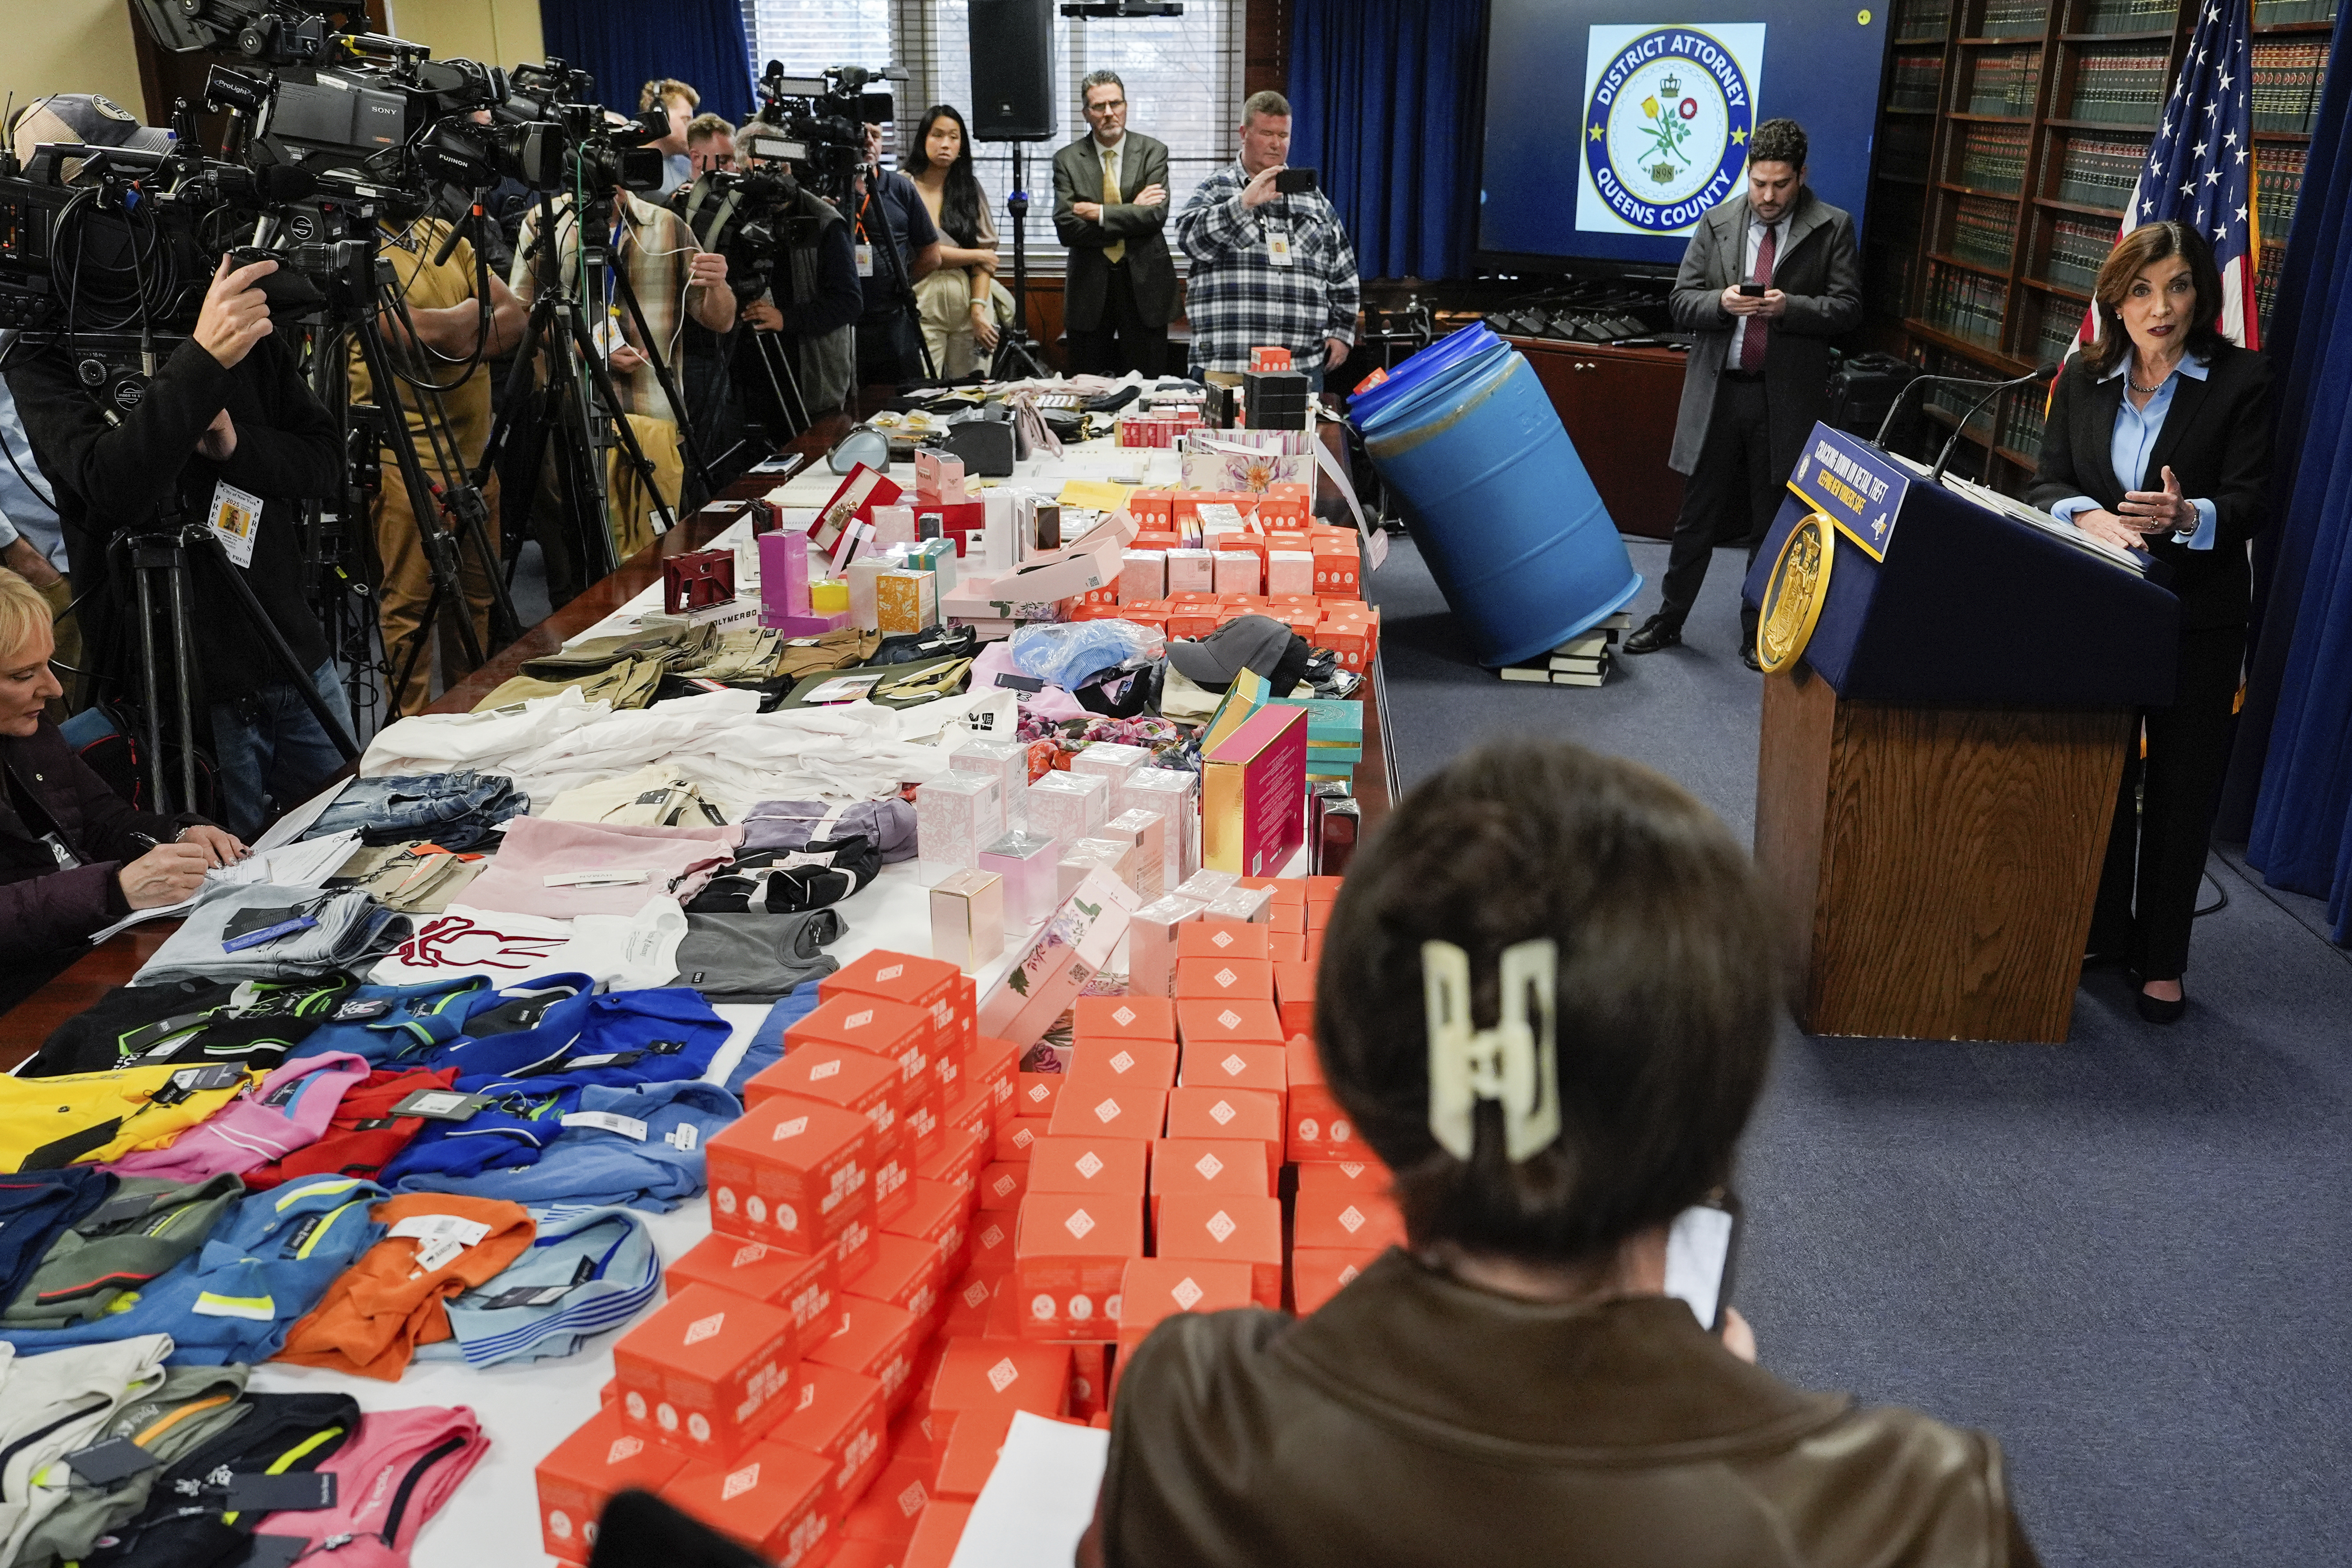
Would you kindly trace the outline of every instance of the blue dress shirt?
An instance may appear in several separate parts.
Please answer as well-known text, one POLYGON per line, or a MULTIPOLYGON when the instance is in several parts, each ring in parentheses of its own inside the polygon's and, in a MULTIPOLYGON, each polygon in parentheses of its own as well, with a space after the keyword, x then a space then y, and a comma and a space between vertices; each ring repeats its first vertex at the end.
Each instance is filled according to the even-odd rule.
POLYGON ((0 548, 12 543, 20 536, 29 539, 58 571, 69 572, 60 523, 49 499, 54 493, 45 474, 37 468, 11 391, 0 381, 0 440, 7 449, 0 455, 0 548))
MULTIPOLYGON (((2160 476, 2147 477, 2147 465, 2171 405, 2179 375, 2204 381, 2210 373, 2208 364, 2186 356, 2144 405, 2137 408, 2128 395, 2121 398, 2111 440, 2109 462, 2118 482, 2126 492, 2142 488, 2144 478, 2160 485, 2160 476)), ((2219 510, 2210 499, 2192 498, 2200 521, 2195 529, 2174 531, 2173 541, 2193 550, 2206 551, 2214 548, 2219 510)), ((2059 500, 2048 510, 2053 515, 2071 523, 2080 512, 2101 509, 2098 501, 2084 495, 2059 500)), ((2127 373, 2134 360, 2127 352, 2116 368, 2099 379, 2105 381, 2127 373)))

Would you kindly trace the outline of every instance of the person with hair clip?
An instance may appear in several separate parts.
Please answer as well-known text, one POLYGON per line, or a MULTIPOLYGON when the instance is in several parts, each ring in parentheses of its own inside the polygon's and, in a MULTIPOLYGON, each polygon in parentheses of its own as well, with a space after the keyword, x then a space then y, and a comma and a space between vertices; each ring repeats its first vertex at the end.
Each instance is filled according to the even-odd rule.
POLYGON ((194 893, 207 869, 244 857, 247 847, 236 837, 192 812, 170 818, 136 811, 81 760, 43 710, 62 689, 48 664, 55 652, 50 607, 38 590, 14 571, 0 569, 0 1012, 20 1001, 80 953, 85 938, 136 910, 178 903, 194 893))
POLYGON ((2232 713, 2246 643, 2252 584, 2246 543, 2264 528, 2272 441, 2271 365, 2265 356, 2236 347, 2220 331, 2223 285, 2208 243, 2195 228, 2163 220, 2138 226, 2117 242, 2094 282, 2098 340, 2070 356, 2053 388, 2039 462, 2026 499, 2098 540, 2152 554, 2167 570, 2179 605, 2180 637, 2176 692, 2170 707, 2144 710, 2128 742, 2089 937, 2085 966, 2118 963, 2126 969, 2140 1017, 2168 1025, 2181 1017, 2191 920, 2206 859, 2211 817, 2230 752, 2232 713))
POLYGON ((972 374, 995 349, 1000 319, 1010 319, 1011 293, 996 282, 998 237, 978 177, 968 129, 961 114, 950 105, 938 104, 928 109, 901 165, 918 190, 941 237, 940 266, 916 282, 915 292, 926 342, 940 378, 952 379, 972 374))
POLYGON ((1254 1309, 1168 1317, 1123 1363, 1097 1511, 1076 1554, 1086 1568, 1594 1563, 1626 1568, 1736 1562, 2025 1568, 2038 1561, 2010 1506, 2000 1446, 1919 1414, 1793 1388, 1759 1368, 1748 1326, 1717 1297, 1713 1333, 1668 1289, 1670 1228, 1726 1184, 1768 1068, 1785 970, 1767 896, 1746 852, 1711 814, 1663 775, 1559 742, 1501 743, 1463 757, 1410 794, 1351 866, 1330 918, 1318 978, 1317 1040, 1328 1087, 1390 1171, 1409 1236, 1307 1318, 1254 1309))

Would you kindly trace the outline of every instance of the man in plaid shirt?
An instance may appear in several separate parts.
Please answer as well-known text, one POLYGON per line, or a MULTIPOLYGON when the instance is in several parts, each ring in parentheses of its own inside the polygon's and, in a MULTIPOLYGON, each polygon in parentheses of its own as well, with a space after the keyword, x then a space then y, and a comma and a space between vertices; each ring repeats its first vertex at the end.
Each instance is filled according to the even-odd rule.
POLYGON ((1287 155, 1291 129, 1291 106, 1277 93, 1261 90, 1245 101, 1238 162, 1203 182, 1172 221, 1177 241, 1192 262, 1186 291, 1193 372, 1236 384, 1255 346, 1289 348, 1294 364, 1319 392, 1326 374, 1344 362, 1355 339, 1360 290, 1353 251, 1333 207, 1319 189, 1285 196, 1273 188, 1287 155))

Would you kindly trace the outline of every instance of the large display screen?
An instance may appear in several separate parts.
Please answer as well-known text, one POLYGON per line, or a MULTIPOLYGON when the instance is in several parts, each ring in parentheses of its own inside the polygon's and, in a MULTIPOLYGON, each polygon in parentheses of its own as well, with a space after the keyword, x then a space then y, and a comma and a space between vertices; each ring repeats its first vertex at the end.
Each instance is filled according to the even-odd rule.
POLYGON ((1715 20, 1679 21, 1655 5, 1602 0, 1491 0, 1477 247, 1486 261, 1551 259, 1622 264, 1628 270, 1669 270, 1680 261, 1699 215, 1743 188, 1748 139, 1758 123, 1783 115, 1799 121, 1810 137, 1809 182, 1822 198, 1863 217, 1888 27, 1883 3, 1864 7, 1778 0, 1726 6, 1715 20))

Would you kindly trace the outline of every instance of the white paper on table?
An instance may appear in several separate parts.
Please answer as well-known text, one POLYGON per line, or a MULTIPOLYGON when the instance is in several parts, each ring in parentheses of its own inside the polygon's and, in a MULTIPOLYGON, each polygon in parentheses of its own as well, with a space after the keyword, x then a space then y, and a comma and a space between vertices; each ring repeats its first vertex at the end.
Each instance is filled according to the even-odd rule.
POLYGON ((1016 1412, 996 1464, 975 1503, 950 1563, 950 1568, 1025 1568, 1073 1561, 1077 1543, 1093 1517, 1108 1453, 1109 1432, 1016 1412))
POLYGON ((205 898, 227 887, 261 884, 315 889, 331 877, 359 847, 360 832, 352 830, 322 838, 256 850, 242 860, 208 869, 196 895, 175 904, 142 909, 91 934, 89 941, 94 945, 144 921, 184 915, 205 898))
POLYGON ((264 832, 250 847, 257 851, 274 849, 291 843, 307 831, 348 786, 352 781, 347 779, 331 785, 308 801, 288 812, 264 832))

